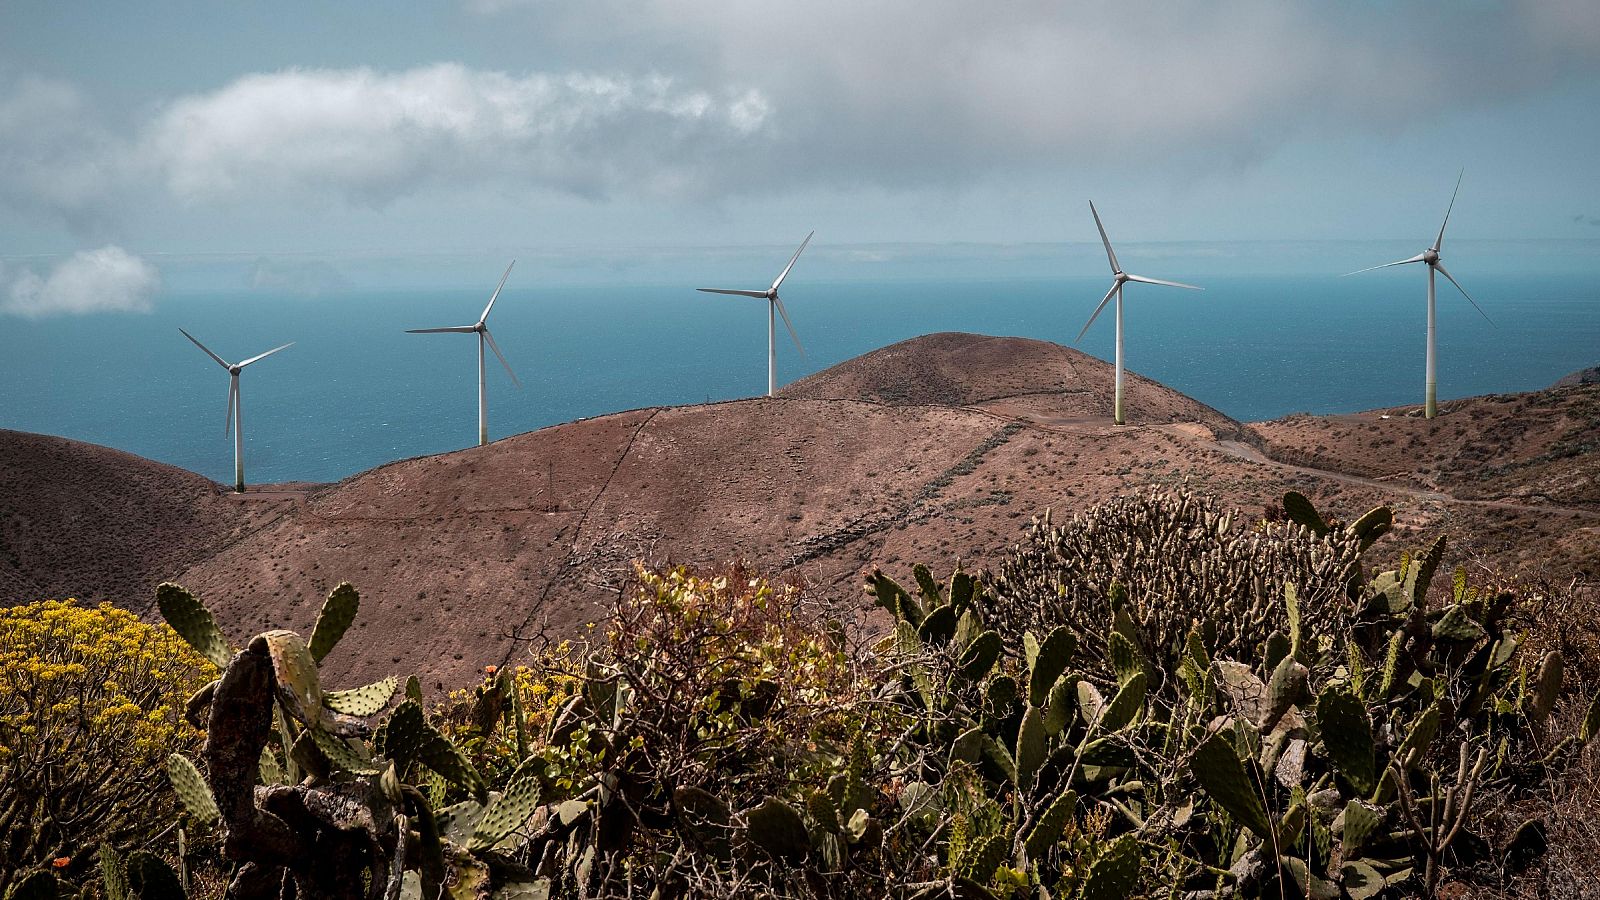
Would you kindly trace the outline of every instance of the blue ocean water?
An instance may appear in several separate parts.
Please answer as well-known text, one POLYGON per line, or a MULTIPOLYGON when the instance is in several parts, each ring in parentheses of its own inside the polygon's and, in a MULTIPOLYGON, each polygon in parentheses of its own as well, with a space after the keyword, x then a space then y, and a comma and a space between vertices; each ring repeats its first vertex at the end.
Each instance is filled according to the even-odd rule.
MULTIPOLYGON (((0 427, 54 434, 128 450, 224 481, 232 479, 232 443, 224 435, 227 375, 177 333, 180 324, 226 358, 242 359, 291 340, 297 345, 246 370, 241 378, 249 481, 335 480, 391 460, 470 447, 476 440, 476 353, 472 335, 406 335, 403 329, 471 323, 483 307, 485 291, 339 293, 309 299, 252 292, 162 295, 151 313, 0 321, 0 427)), ((1424 278, 1415 277, 1205 277, 1205 293, 1130 286, 1126 306, 1127 366, 1243 420, 1260 420, 1298 411, 1325 413, 1420 402, 1423 384, 1424 278)), ((524 384, 520 390, 489 360, 490 433, 497 438, 587 416, 640 407, 754 396, 765 391, 765 310, 759 301, 699 294, 684 286, 519 288, 507 286, 489 324, 524 384)), ((928 332, 957 330, 1071 342, 1107 286, 1106 277, 936 282, 789 281, 783 296, 808 351, 800 356, 779 328, 779 382, 787 382, 889 343, 928 332)), ((1568 371, 1600 363, 1600 276, 1475 277, 1470 287, 1496 324, 1488 324, 1445 284, 1439 306, 1440 398, 1543 388, 1568 371)), ((1107 313, 1079 346, 1109 360, 1114 326, 1107 313)))

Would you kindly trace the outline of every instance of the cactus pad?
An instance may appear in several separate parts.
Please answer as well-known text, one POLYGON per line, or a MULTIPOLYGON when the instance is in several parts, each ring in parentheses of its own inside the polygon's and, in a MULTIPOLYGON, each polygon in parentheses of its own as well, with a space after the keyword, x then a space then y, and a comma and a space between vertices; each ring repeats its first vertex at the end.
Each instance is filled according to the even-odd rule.
POLYGON ((157 587, 157 605, 164 619, 191 646, 220 669, 227 667, 232 655, 229 645, 208 609, 186 590, 177 584, 163 583, 157 587))
POLYGON ((1125 900, 1133 895, 1138 881, 1141 864, 1139 841, 1133 835, 1124 835, 1110 844, 1089 866, 1081 888, 1081 900, 1125 900))
POLYGON ((1191 760, 1191 769, 1201 785, 1212 798, 1235 819, 1263 839, 1272 840, 1274 835, 1261 798, 1254 783, 1246 771, 1231 741, 1220 733, 1214 734, 1198 746, 1191 760))
POLYGON ((1139 672, 1120 688, 1112 700, 1106 707, 1100 721, 1101 728, 1106 731, 1117 731, 1133 723, 1142 710, 1147 690, 1147 680, 1144 672, 1139 672))
POLYGON ((128 900, 129 891, 124 861, 111 843, 102 843, 99 847, 99 864, 106 900, 128 900))
POLYGON ((138 850, 129 854, 126 865, 127 879, 131 894, 143 900, 185 900, 186 896, 178 876, 162 859, 147 851, 138 850))
POLYGON ((1318 724, 1325 749, 1330 760, 1358 794, 1369 795, 1376 785, 1375 750, 1371 723, 1366 710, 1358 698, 1333 686, 1322 691, 1317 704, 1318 724))
POLYGON ((458 748, 425 719, 420 705, 409 699, 398 707, 387 722, 384 752, 390 758, 400 762, 417 760, 446 780, 471 792, 481 800, 487 799, 487 791, 480 775, 461 753, 458 748))
POLYGON ((990 882, 998 868, 1005 860, 1010 842, 1005 834, 993 834, 978 843, 968 858, 964 862, 965 875, 981 885, 990 882))
POLYGON ((539 808, 540 786, 536 768, 524 763, 508 782, 505 792, 489 802, 477 823, 468 846, 468 850, 511 849, 504 846, 507 841, 517 837, 516 832, 523 827, 539 808))
POLYGON ((1029 702, 1036 706, 1043 706, 1047 703, 1050 691, 1067 667, 1076 648, 1076 638, 1066 626, 1060 626, 1053 630, 1038 648, 1035 658, 1030 661, 1029 702))
POLYGON ((365 748, 356 743, 330 733, 319 727, 307 729, 317 747, 328 760, 331 765, 337 769, 359 775, 371 775, 380 774, 383 770, 365 752, 365 748))
POLYGON ((211 790, 193 762, 181 754, 174 753, 168 756, 167 767, 169 780, 183 805, 197 825, 208 825, 220 819, 220 813, 211 790))
POLYGON ((298 634, 285 630, 273 630, 260 635, 256 640, 264 642, 271 657, 278 690, 278 695, 286 710, 303 724, 314 728, 322 721, 324 697, 319 681, 317 664, 298 634))
POLYGON ((810 840, 801 816, 791 806, 779 799, 770 797, 745 813, 748 837, 756 844, 776 858, 796 863, 803 859, 810 847, 810 840))
POLYGON ((359 607, 359 596, 355 588, 345 581, 335 587, 325 601, 313 630, 309 645, 310 652, 315 661, 320 663, 341 638, 355 618, 359 607))
POLYGON ((1039 815, 1038 819, 1026 837, 1024 846, 1029 859, 1033 861, 1042 861, 1050 849, 1060 841, 1077 805, 1077 797, 1075 792, 1068 790, 1061 794, 1039 815))
POLYGON ((390 700, 399 686, 398 678, 391 676, 380 681, 360 687, 344 690, 327 692, 324 697, 325 706, 336 712, 356 716, 370 716, 380 711, 390 700))
POLYGON ((1029 705, 1024 714, 1017 737, 1014 758, 1016 773, 1016 783, 1024 792, 1032 787, 1039 769, 1043 766, 1048 749, 1048 740, 1041 710, 1037 706, 1029 705))
POLYGON ((966 648, 959 659, 958 668, 963 676, 974 681, 978 680, 988 673, 998 659, 1003 648, 1003 643, 1000 634, 993 630, 987 630, 978 635, 966 648))
POLYGON ((681 787, 673 794, 673 804, 676 810, 679 829, 693 844, 718 858, 726 858, 731 851, 729 836, 730 832, 731 812, 726 804, 710 792, 697 787, 681 787))

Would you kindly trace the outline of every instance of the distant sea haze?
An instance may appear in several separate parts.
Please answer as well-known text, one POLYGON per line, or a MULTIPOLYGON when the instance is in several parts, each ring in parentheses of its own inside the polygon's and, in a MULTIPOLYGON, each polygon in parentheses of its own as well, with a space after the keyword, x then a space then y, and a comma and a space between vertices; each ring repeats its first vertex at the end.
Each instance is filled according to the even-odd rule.
MULTIPOLYGON (((232 482, 232 441, 223 435, 228 376, 178 333, 180 324, 230 361, 252 356, 291 340, 297 345, 244 371, 241 384, 248 482, 332 481, 395 459, 471 447, 476 442, 476 341, 466 334, 408 335, 404 329, 475 322, 488 290, 325 294, 311 299, 265 293, 170 294, 156 299, 153 313, 0 321, 0 426, 104 444, 232 482)), ((1162 270, 1154 275, 1202 284, 1204 293, 1129 285, 1125 304, 1126 366, 1242 420, 1253 421, 1297 412, 1332 413, 1422 402, 1426 273, 1408 269, 1353 278, 1211 277, 1162 270)), ((493 333, 524 384, 519 391, 492 358, 488 360, 490 438, 631 408, 758 396, 765 392, 766 310, 762 301, 695 293, 692 286, 519 288, 514 275, 493 311, 493 333)), ((941 330, 1022 336, 1069 344, 1109 285, 1109 277, 937 282, 808 281, 798 273, 784 284, 784 300, 807 351, 802 357, 779 329, 780 385, 898 340, 941 330)), ((1569 371, 1600 363, 1600 276, 1474 276, 1467 287, 1496 323, 1489 325, 1444 281, 1438 290, 1440 399, 1544 388, 1569 371)), ((1112 356, 1114 324, 1108 309, 1078 348, 1105 360, 1112 356)))

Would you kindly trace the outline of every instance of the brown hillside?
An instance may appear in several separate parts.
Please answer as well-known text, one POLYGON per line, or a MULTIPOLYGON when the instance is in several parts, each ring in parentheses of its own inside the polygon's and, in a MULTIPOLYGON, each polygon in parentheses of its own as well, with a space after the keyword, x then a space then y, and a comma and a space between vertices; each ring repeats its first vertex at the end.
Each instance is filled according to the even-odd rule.
MULTIPOLYGON (((328 659, 334 681, 416 671, 435 689, 465 683, 484 664, 506 664, 540 636, 580 637, 609 601, 633 559, 710 564, 736 559, 845 598, 859 598, 861 575, 879 565, 903 575, 919 560, 946 571, 958 558, 971 567, 995 564, 1034 514, 1053 507, 1059 517, 1145 486, 1187 484, 1254 511, 1296 487, 1332 514, 1351 517, 1382 501, 1395 504, 1403 529, 1396 550, 1440 529, 1482 531, 1449 560, 1540 561, 1549 540, 1595 521, 1534 496, 1497 505, 1455 498, 1427 483, 1385 480, 1331 455, 1317 467, 1274 461, 1235 435, 1242 425, 1145 379, 1131 379, 1128 428, 1109 424, 1110 366, 1042 341, 937 334, 887 348, 790 386, 777 398, 627 412, 549 428, 461 452, 396 462, 288 501, 259 495, 236 502, 192 475, 194 519, 167 540, 103 526, 178 504, 178 490, 119 504, 117 468, 154 465, 117 455, 94 515, 56 516, 52 539, 104 541, 104 553, 52 557, 30 544, 26 570, 64 585, 114 577, 150 585, 184 562, 161 553, 190 553, 179 579, 211 604, 234 639, 271 627, 309 628, 326 591, 342 579, 356 583, 364 597, 357 636, 328 659), (96 560, 114 553, 151 563, 99 573, 96 560)), ((5 486, 6 510, 56 502, 68 481, 41 462, 5 486)), ((1594 453, 1582 449, 1566 464, 1575 471, 1593 465, 1594 453)), ((7 452, 26 458, 43 451, 20 445, 7 452)), ((1274 440, 1289 432, 1266 422, 1274 440)), ((1458 454, 1450 465, 1476 465, 1458 454)), ((1286 440, 1268 448, 1287 454, 1286 440)))
POLYGON ((1335 469, 1380 482, 1451 495, 1466 520, 1459 530, 1472 533, 1489 551, 1505 550, 1518 562, 1559 575, 1574 571, 1600 575, 1600 387, 1597 383, 1515 394, 1492 395, 1441 402, 1437 419, 1423 419, 1415 406, 1336 416, 1292 416, 1251 426, 1263 439, 1262 448, 1276 459, 1320 469, 1335 469), (1507 517, 1515 508, 1544 511, 1542 515, 1507 517), (1571 510, 1587 511, 1590 515, 1573 515, 1571 510))
POLYGON ((172 577, 250 529, 271 512, 270 505, 243 505, 222 495, 218 485, 199 475, 109 448, 48 436, 0 430, 0 602, 9 603, 73 596, 90 603, 105 600, 139 610, 151 600, 155 583, 172 577))
MULTIPOLYGON (((978 407, 1006 414, 1053 420, 1108 419, 1113 415, 1114 370, 1104 362, 1077 350, 1033 339, 944 332, 924 336, 886 346, 781 388, 780 396, 813 399, 857 399, 899 406, 921 405, 978 407)), ((1130 425, 1184 422, 1204 424, 1220 437, 1239 438, 1245 435, 1238 423, 1214 409, 1148 378, 1128 371, 1126 381, 1126 410, 1130 425)))

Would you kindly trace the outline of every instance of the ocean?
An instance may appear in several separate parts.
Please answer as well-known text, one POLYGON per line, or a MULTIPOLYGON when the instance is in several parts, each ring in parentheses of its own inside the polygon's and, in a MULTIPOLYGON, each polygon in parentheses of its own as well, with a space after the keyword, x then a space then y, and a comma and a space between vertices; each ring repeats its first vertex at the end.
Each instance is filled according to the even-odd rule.
MULTIPOLYGON (((404 330, 475 322, 489 292, 478 290, 339 293, 307 298, 254 291, 162 294, 150 313, 0 321, 0 426, 104 444, 231 482, 233 442, 223 436, 228 376, 177 332, 181 325, 225 358, 236 361, 292 340, 296 346, 244 370, 242 388, 248 482, 333 481, 392 460, 470 447, 476 440, 476 349, 471 334, 405 335, 404 330)), ((1422 402, 1425 330, 1424 272, 1413 266, 1398 274, 1371 273, 1360 278, 1204 276, 1205 293, 1130 284, 1125 308, 1127 366, 1244 421, 1301 412, 1330 413, 1422 402)), ((489 326, 524 384, 518 390, 490 355, 488 377, 491 439, 622 409, 758 396, 766 385, 765 309, 760 301, 698 293, 685 286, 518 287, 514 277, 497 303, 489 326)), ((783 297, 807 350, 802 357, 779 326, 779 381, 783 384, 870 350, 919 334, 953 330, 1071 342, 1109 284, 1108 277, 827 283, 791 277, 783 297)), ((1468 286, 1495 322, 1491 326, 1441 279, 1439 306, 1439 398, 1541 389, 1570 371, 1600 363, 1600 276, 1475 276, 1468 286)), ((1079 347, 1108 361, 1113 353, 1114 325, 1109 308, 1079 347)))

